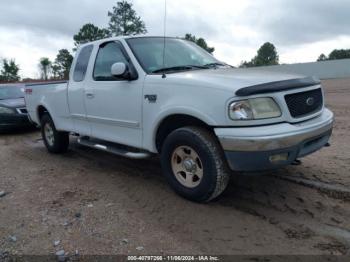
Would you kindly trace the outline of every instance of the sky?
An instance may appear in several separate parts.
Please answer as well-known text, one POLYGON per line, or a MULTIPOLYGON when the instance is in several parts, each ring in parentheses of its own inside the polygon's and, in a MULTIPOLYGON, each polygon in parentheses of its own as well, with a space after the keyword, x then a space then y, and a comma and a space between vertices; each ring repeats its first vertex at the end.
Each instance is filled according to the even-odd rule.
MULTIPOLYGON (((350 48, 350 0, 266 0, 262 1, 250 0, 167 0, 167 36, 183 36, 188 33, 205 38, 210 46, 215 47, 214 56, 223 61, 235 66, 239 65, 243 60, 249 60, 256 55, 257 49, 264 43, 268 41, 273 43, 276 47, 280 56, 280 63, 287 63, 310 62, 315 61, 321 53, 329 54, 333 49, 350 48)), ((40 77, 38 64, 40 57, 48 57, 53 61, 59 49, 65 48, 71 51, 74 45, 73 36, 85 23, 92 23, 100 27, 108 27, 108 13, 118 0, 81 0, 77 1, 67 0, 0 0, 0 7, 1 12, 0 21, 0 58, 14 59, 19 64, 21 77, 40 77)), ((137 13, 145 22, 149 35, 163 35, 164 4, 165 0, 129 0, 133 5, 137 13)))

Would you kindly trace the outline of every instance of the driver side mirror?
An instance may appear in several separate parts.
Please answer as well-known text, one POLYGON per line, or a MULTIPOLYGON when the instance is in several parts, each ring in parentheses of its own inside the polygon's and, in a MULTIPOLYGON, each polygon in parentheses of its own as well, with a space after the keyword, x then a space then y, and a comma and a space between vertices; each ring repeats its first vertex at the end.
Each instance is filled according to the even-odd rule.
POLYGON ((117 62, 119 63, 114 63, 111 68, 111 73, 112 75, 117 77, 121 77, 125 76, 128 71, 128 68, 126 64, 122 62, 117 62))

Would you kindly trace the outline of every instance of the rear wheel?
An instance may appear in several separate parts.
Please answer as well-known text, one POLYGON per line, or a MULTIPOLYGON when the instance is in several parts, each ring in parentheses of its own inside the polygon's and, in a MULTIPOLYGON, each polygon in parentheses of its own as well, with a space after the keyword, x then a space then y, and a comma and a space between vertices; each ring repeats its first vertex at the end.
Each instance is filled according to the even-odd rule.
POLYGON ((194 127, 185 127, 174 131, 167 137, 163 145, 161 155, 161 161, 164 174, 172 188, 180 195, 190 200, 198 202, 207 202, 219 196, 226 188, 229 182, 230 172, 224 157, 222 149, 220 145, 211 132, 202 128, 194 127))
POLYGON ((59 154, 67 152, 69 144, 69 133, 67 132, 61 132, 57 131, 53 121, 50 116, 49 114, 45 114, 41 119, 41 132, 44 143, 47 149, 50 153, 59 154))

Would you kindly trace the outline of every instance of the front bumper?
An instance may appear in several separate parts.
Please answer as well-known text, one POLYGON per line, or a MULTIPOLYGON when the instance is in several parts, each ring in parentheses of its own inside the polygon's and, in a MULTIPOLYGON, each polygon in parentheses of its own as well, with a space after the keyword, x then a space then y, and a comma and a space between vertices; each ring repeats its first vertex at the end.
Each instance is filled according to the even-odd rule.
POLYGON ((321 115, 305 122, 294 124, 284 123, 273 125, 254 127, 220 128, 214 130, 224 150, 228 162, 231 169, 237 171, 255 171, 276 169, 290 164, 298 158, 303 157, 316 151, 325 146, 328 142, 332 132, 334 119, 333 113, 326 108, 321 115), (283 156, 283 160, 280 160, 274 156, 283 156))
POLYGON ((31 126, 32 124, 33 123, 29 120, 28 115, 24 114, 0 114, 0 130, 6 130, 23 127, 31 126))

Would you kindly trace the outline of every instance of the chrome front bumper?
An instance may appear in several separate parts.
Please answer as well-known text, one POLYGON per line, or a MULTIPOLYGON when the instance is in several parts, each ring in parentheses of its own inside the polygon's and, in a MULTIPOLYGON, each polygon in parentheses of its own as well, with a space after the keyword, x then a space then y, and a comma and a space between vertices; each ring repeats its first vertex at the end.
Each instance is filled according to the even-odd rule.
POLYGON ((225 153, 230 166, 234 170, 247 171, 272 169, 287 165, 294 161, 297 158, 305 156, 314 152, 320 149, 327 144, 333 129, 334 115, 330 110, 324 109, 323 113, 319 116, 310 120, 296 124, 284 123, 273 125, 254 127, 220 128, 214 129, 225 153), (288 154, 288 159, 277 163, 271 163, 270 158, 275 154, 288 154))
POLYGON ((280 124, 256 127, 218 128, 214 130, 222 146, 225 151, 262 151, 279 149, 293 146, 303 141, 325 133, 333 128, 334 116, 330 110, 325 109, 322 114, 318 117, 301 123, 295 124, 284 123, 280 124))

